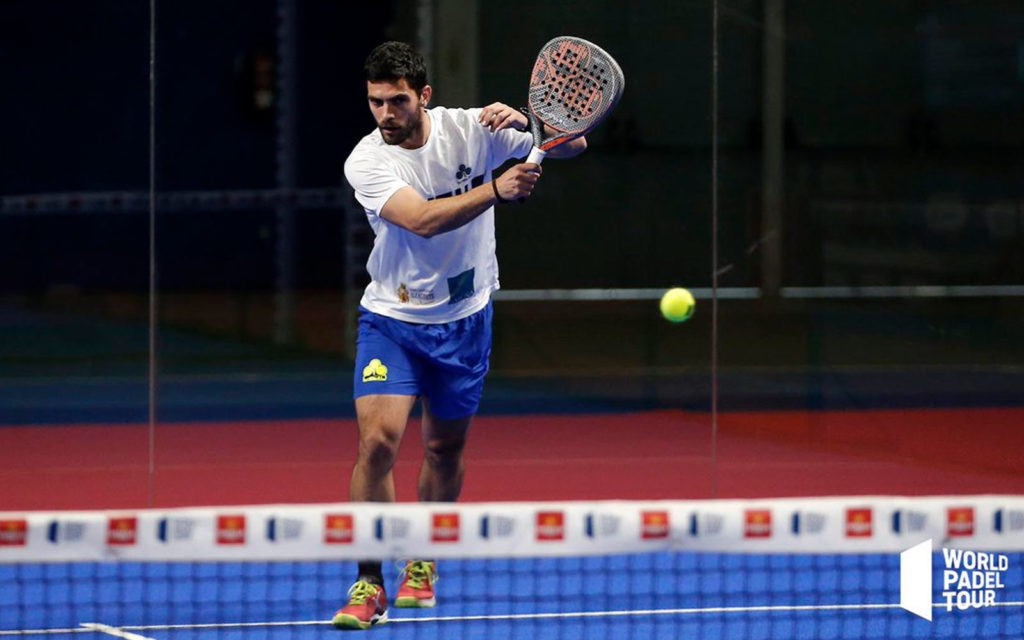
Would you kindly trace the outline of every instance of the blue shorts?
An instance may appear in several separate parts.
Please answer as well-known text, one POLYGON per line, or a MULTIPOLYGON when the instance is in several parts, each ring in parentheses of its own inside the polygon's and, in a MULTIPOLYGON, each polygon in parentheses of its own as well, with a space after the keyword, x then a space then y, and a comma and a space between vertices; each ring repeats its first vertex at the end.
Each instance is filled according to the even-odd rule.
POLYGON ((488 302, 485 308, 466 318, 443 324, 420 324, 401 321, 376 314, 360 307, 354 379, 354 398, 372 395, 422 396, 429 399, 431 414, 448 421, 477 413, 489 362, 492 340, 492 303, 488 302))

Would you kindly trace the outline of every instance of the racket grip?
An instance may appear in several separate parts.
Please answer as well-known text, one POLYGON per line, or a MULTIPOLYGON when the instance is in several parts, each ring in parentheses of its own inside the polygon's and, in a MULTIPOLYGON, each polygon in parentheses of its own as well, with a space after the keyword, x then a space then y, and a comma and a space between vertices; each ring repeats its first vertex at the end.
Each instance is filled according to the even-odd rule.
POLYGON ((541 164, 544 158, 548 153, 536 147, 534 147, 527 158, 525 162, 532 163, 541 164))

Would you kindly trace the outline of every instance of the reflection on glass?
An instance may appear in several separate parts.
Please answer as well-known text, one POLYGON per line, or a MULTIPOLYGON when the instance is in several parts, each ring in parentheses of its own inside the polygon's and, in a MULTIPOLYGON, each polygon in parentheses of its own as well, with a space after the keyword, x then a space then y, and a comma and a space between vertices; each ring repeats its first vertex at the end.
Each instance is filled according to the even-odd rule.
POLYGON ((4 151, 0 156, 0 465, 5 471, 0 509, 59 509, 143 505, 146 501, 146 444, 148 333, 145 295, 148 270, 146 203, 148 105, 147 48, 148 9, 141 3, 106 9, 74 5, 57 12, 36 3, 16 2, 0 7, 3 41, 0 63, 5 98, 0 106, 4 151))

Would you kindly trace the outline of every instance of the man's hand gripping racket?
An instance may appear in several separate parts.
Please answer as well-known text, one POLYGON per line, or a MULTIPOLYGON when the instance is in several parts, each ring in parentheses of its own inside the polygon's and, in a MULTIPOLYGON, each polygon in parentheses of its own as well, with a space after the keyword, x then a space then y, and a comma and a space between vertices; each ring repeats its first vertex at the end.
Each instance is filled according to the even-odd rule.
POLYGON ((528 157, 527 162, 540 164, 549 151, 560 145, 590 132, 608 116, 618 103, 623 93, 625 82, 623 72, 615 60, 605 51, 591 42, 572 36, 561 36, 553 39, 543 46, 536 59, 530 81, 527 115, 534 140, 534 147, 528 157))

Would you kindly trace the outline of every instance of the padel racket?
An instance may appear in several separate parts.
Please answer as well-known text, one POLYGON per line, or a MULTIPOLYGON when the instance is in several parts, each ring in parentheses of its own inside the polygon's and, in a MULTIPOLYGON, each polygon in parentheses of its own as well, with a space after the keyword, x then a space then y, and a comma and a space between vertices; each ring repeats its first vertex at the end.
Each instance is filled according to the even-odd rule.
POLYGON ((528 101, 528 118, 535 145, 526 162, 540 163, 548 152, 559 145, 584 135, 601 123, 616 106, 624 90, 625 78, 617 62, 604 50, 589 41, 574 36, 561 36, 553 39, 543 46, 538 55, 531 74, 528 101))

